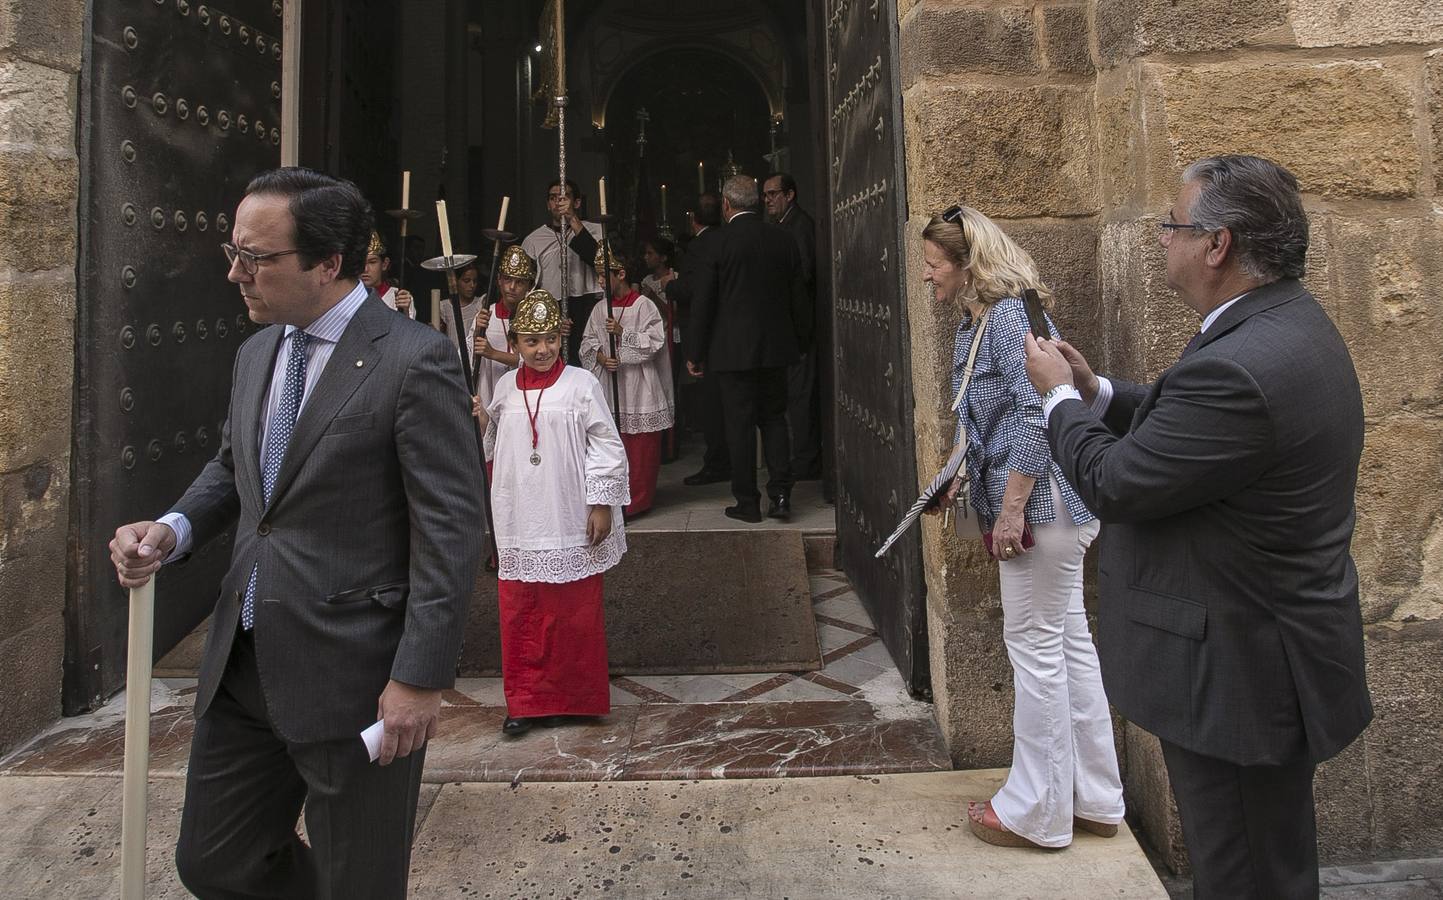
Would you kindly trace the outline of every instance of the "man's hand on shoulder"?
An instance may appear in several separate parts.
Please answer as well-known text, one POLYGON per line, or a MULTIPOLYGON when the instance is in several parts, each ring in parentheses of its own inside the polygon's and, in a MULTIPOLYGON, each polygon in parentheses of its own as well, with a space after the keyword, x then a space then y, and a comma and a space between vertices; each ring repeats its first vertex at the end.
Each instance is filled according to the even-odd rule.
POLYGON ((176 545, 176 535, 170 526, 152 521, 142 521, 120 526, 109 545, 112 561, 116 569, 119 582, 124 588, 142 587, 159 568, 176 545))
POLYGON ((379 761, 380 765, 388 765, 395 759, 421 749, 437 730, 442 690, 422 688, 390 680, 378 701, 377 719, 384 721, 384 734, 379 761))

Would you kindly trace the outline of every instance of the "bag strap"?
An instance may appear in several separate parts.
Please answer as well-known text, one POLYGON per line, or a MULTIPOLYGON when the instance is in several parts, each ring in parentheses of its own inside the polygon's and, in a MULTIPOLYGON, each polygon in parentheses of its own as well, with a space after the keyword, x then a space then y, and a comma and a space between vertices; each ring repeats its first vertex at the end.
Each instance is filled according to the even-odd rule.
POLYGON ((989 306, 980 317, 978 326, 971 345, 960 386, 951 408, 953 412, 958 411, 964 399, 974 371, 975 363, 991 309, 989 306))

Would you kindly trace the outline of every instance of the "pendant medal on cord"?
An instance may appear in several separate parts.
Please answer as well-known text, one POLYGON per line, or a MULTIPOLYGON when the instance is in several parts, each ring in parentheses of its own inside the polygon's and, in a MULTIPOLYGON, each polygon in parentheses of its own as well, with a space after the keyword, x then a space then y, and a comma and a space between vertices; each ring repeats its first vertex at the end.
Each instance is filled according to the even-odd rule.
POLYGON ((519 384, 520 376, 518 373, 518 383, 525 403, 532 435, 532 452, 529 458, 530 465, 539 466, 542 460, 538 450, 539 438, 537 420, 541 407, 541 402, 544 395, 545 385, 538 391, 538 401, 535 413, 532 413, 529 402, 529 398, 525 386, 519 384))

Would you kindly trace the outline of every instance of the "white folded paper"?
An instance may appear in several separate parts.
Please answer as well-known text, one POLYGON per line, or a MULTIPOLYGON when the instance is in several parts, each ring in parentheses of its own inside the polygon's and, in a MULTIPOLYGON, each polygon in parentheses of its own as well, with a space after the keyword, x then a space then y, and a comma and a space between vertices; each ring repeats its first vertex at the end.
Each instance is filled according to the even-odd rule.
POLYGON ((371 762, 377 761, 381 752, 384 729, 384 720, 376 722, 362 732, 360 736, 367 750, 371 762))

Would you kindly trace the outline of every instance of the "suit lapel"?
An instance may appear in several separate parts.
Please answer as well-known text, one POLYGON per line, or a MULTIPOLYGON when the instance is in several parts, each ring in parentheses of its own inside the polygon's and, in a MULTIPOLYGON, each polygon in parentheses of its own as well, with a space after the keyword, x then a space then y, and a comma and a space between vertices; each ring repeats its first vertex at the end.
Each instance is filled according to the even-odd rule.
POLYGON ((270 507, 279 502, 302 465, 339 410, 375 369, 382 348, 375 342, 389 332, 393 314, 372 293, 361 305, 347 326, 299 415, 272 493, 270 507))
POLYGON ((273 376, 275 362, 284 333, 283 326, 271 326, 256 338, 254 351, 243 362, 246 367, 239 375, 239 388, 231 435, 233 463, 237 471, 237 483, 249 492, 254 508, 262 508, 263 502, 259 453, 259 440, 261 433, 265 399, 273 376))

